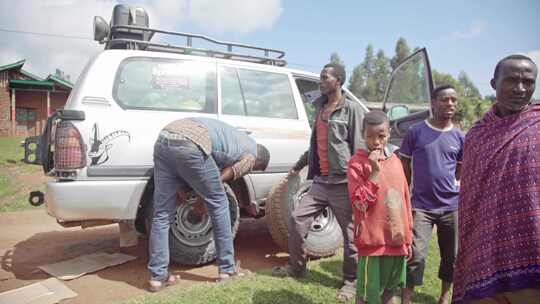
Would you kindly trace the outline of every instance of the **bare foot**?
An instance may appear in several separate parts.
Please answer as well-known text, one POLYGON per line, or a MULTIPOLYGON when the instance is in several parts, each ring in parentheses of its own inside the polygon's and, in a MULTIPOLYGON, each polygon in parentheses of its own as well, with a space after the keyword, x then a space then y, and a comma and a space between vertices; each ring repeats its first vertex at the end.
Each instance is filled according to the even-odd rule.
POLYGON ((149 291, 153 292, 157 292, 164 288, 168 286, 172 286, 180 281, 180 276, 178 275, 170 274, 167 280, 162 281, 156 280, 150 280, 149 283, 149 291))

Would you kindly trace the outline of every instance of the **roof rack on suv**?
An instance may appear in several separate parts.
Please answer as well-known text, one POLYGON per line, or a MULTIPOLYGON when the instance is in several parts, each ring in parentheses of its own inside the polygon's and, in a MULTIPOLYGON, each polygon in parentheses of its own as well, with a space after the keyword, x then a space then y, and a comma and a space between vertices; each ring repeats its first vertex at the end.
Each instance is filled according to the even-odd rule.
POLYGON ((118 31, 129 32, 135 31, 143 34, 143 36, 148 37, 148 41, 135 39, 111 36, 100 41, 100 43, 105 43, 105 49, 132 49, 175 53, 204 56, 244 61, 265 64, 280 66, 285 66, 287 62, 283 59, 285 52, 278 50, 236 43, 219 41, 206 36, 195 34, 160 30, 143 27, 127 25, 117 25, 110 28, 111 34, 118 31), (156 33, 176 36, 186 38, 185 45, 175 45, 153 42, 149 41, 156 33), (199 39, 213 44, 217 46, 226 47, 226 50, 220 50, 197 48, 193 46, 193 39, 199 39), (249 54, 248 51, 261 52, 261 56, 257 54, 253 55, 249 54), (245 52, 238 52, 237 50, 245 52))
POLYGON ((219 41, 202 35, 153 29, 149 27, 149 18, 146 10, 140 7, 133 7, 121 4, 119 4, 114 7, 110 25, 102 17, 94 16, 94 39, 101 44, 105 44, 105 49, 128 49, 154 51, 195 55, 243 61, 280 66, 285 66, 286 62, 283 58, 286 54, 282 51, 243 44, 219 41), (177 45, 154 42, 150 41, 155 33, 169 35, 175 38, 182 37, 186 39, 185 44, 177 45), (223 50, 219 50, 199 48, 193 46, 193 39, 198 39, 213 46, 223 47, 223 50))

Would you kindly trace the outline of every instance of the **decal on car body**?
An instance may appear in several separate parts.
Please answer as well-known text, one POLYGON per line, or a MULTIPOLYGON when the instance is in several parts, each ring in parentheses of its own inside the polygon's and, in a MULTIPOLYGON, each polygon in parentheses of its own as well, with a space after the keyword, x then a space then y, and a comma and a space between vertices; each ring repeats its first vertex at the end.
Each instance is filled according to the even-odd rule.
POLYGON ((91 148, 88 154, 91 159, 91 165, 99 165, 104 163, 109 160, 109 151, 113 146, 112 142, 116 139, 123 136, 127 137, 129 143, 131 138, 129 132, 122 130, 117 130, 110 133, 102 138, 100 138, 99 131, 99 127, 96 122, 92 129, 92 135, 90 139, 91 148))

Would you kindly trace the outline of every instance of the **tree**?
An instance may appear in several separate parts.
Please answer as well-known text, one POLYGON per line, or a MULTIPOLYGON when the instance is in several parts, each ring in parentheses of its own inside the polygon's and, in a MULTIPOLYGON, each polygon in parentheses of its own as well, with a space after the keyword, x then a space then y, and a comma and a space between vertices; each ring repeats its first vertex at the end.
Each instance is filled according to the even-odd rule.
POLYGON ((473 124, 477 120, 488 110, 491 104, 491 100, 489 98, 483 98, 476 87, 467 75, 463 71, 458 77, 459 80, 454 79, 450 74, 446 74, 433 70, 433 78, 436 86, 449 84, 454 86, 458 95, 458 107, 454 121, 464 129, 468 130, 473 124))
POLYGON ((70 81, 70 75, 66 74, 65 72, 58 68, 56 68, 55 71, 54 76, 63 80, 70 81))
POLYGON ((344 67, 345 67, 345 64, 341 59, 337 52, 333 52, 330 57, 330 62, 336 64, 338 64, 344 67))
POLYGON ((363 86, 363 79, 364 71, 361 63, 354 68, 351 76, 349 79, 349 83, 348 87, 349 91, 359 98, 362 98, 361 93, 363 86))
POLYGON ((374 55, 373 46, 370 44, 367 45, 364 60, 362 63, 362 66, 364 71, 364 75, 365 81, 373 74, 375 69, 374 64, 374 55))
POLYGON ((395 54, 390 63, 393 70, 411 54, 411 52, 406 40, 402 37, 400 37, 397 42, 396 45, 395 50, 395 54))
POLYGON ((390 60, 385 56, 384 52, 381 48, 377 53, 376 58, 374 62, 374 72, 373 77, 375 81, 376 86, 375 93, 375 101, 381 101, 383 100, 386 88, 390 75, 390 60))
POLYGON ((376 90, 376 83, 372 76, 375 72, 375 66, 373 48, 374 47, 370 44, 367 45, 365 54, 364 59, 360 64, 353 69, 352 75, 349 81, 349 89, 353 94, 359 98, 366 100, 372 100, 375 94, 376 90))
POLYGON ((461 71, 458 76, 458 80, 461 85, 463 86, 464 90, 464 95, 472 99, 482 99, 482 97, 477 88, 467 74, 463 71, 461 71))

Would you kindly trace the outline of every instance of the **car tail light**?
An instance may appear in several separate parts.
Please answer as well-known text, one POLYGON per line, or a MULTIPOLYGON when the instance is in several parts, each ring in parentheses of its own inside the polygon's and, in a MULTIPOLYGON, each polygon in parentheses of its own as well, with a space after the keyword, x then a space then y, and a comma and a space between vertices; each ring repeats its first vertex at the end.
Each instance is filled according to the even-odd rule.
POLYGON ((57 125, 55 138, 54 153, 54 161, 55 169, 61 170, 70 169, 78 169, 86 166, 85 147, 81 136, 79 132, 71 122, 63 121, 57 125))

